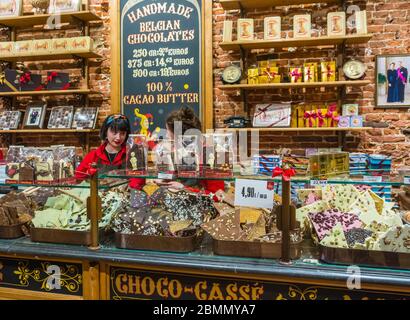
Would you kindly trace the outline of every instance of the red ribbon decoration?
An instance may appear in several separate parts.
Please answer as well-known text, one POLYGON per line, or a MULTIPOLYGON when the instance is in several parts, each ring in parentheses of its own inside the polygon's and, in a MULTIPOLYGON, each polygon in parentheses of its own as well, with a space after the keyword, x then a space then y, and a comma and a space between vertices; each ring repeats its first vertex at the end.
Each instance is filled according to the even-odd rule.
POLYGON ((294 69, 291 73, 292 74, 290 74, 292 78, 295 77, 295 81, 293 82, 298 82, 298 80, 302 75, 303 74, 299 73, 298 69, 294 69))
POLYGON ((53 78, 57 77, 58 75, 58 73, 56 72, 51 72, 47 78, 47 81, 50 82, 54 79, 53 78))
POLYGON ((265 74, 268 76, 269 80, 269 81, 273 81, 274 80, 276 75, 280 74, 278 73, 273 71, 271 72, 267 70, 265 70, 265 74))
POLYGON ((324 123, 325 117, 322 113, 322 110, 320 109, 318 109, 317 112, 318 123, 319 127, 323 127, 324 123))
POLYGON ((267 106, 263 108, 259 108, 258 110, 259 112, 254 116, 257 117, 261 117, 261 119, 265 119, 266 117, 266 112, 269 108, 272 105, 270 104, 268 105, 267 106))
POLYGON ((87 173, 89 176, 93 176, 98 170, 97 168, 90 166, 87 171, 87 173))
POLYGON ((290 181, 291 177, 296 175, 296 171, 292 168, 288 169, 285 169, 285 170, 279 167, 276 167, 273 171, 272 177, 282 176, 283 180, 288 181, 290 181))
POLYGON ((309 122, 309 127, 313 127, 313 123, 312 119, 316 119, 318 116, 316 112, 312 111, 313 112, 305 111, 304 118, 306 121, 308 118, 309 122))
POLYGON ((31 77, 30 73, 27 72, 25 73, 20 76, 20 80, 19 80, 21 84, 25 84, 30 82, 31 81, 31 77))
POLYGON ((328 64, 326 65, 327 71, 327 81, 329 81, 329 79, 333 73, 332 69, 330 64, 328 64))
POLYGON ((339 122, 339 117, 338 115, 334 115, 334 111, 335 113, 337 111, 337 107, 336 104, 332 104, 328 106, 328 110, 324 118, 331 119, 331 122, 330 127, 334 127, 336 126, 335 123, 339 122))

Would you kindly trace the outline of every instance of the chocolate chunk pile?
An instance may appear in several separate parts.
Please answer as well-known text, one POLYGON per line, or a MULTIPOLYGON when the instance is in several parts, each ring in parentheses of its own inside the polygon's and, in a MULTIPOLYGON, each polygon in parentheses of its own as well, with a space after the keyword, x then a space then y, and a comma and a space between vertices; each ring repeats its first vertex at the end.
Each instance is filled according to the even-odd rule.
POLYGON ((164 188, 159 188, 152 185, 148 187, 144 187, 143 191, 132 191, 131 196, 130 207, 126 211, 116 215, 111 224, 112 229, 116 232, 127 234, 178 237, 184 237, 196 234, 201 223, 209 220, 215 217, 217 213, 213 205, 213 201, 211 196, 183 191, 172 192, 164 188))

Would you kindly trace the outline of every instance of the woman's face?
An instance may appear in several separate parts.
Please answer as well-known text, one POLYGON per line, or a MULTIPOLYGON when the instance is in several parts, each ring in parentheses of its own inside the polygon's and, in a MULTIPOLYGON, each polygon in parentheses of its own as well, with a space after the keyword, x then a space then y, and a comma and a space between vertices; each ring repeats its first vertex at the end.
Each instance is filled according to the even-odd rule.
POLYGON ((120 148, 125 141, 125 140, 127 133, 124 131, 119 131, 115 132, 112 128, 108 128, 107 132, 107 136, 108 144, 115 148, 120 148))

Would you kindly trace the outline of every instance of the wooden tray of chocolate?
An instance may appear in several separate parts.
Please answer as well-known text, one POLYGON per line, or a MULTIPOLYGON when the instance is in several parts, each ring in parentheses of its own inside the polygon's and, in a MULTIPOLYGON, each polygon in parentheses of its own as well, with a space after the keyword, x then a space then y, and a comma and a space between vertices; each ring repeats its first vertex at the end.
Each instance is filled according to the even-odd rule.
POLYGON ((115 244, 117 248, 128 249, 151 250, 159 251, 178 252, 191 252, 195 250, 198 246, 202 240, 203 235, 195 235, 184 237, 153 236, 149 235, 141 235, 125 234, 117 232, 115 234, 115 244))
POLYGON ((63 244, 84 245, 86 246, 91 244, 91 233, 88 231, 80 231, 66 230, 47 228, 40 228, 30 227, 30 233, 31 241, 35 242, 58 243, 63 244))
POLYGON ((368 250, 359 249, 337 248, 319 245, 320 253, 320 259, 327 263, 338 264, 355 265, 375 267, 384 267, 395 268, 410 269, 410 254, 404 253, 384 251, 368 250))
POLYGON ((24 232, 23 232, 22 228, 24 225, 24 223, 15 225, 7 226, 0 226, 0 239, 14 239, 19 238, 25 236, 24 232))
MULTIPOLYGON (((241 241, 219 240, 213 239, 213 252, 218 255, 234 256, 245 257, 258 258, 262 258, 279 259, 281 256, 281 243, 264 242, 254 241, 241 241)), ((300 258, 301 254, 301 247, 299 246, 300 242, 298 243, 292 243, 290 251, 291 259, 296 259, 300 258)))

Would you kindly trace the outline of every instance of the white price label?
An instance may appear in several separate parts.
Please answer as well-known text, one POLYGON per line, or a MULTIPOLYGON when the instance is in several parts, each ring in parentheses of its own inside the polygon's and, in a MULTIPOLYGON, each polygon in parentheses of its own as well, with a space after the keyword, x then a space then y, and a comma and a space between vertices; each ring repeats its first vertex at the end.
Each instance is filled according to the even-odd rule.
POLYGON ((6 131, 10 130, 10 128, 3 128, 4 131, 6 131))
POLYGON ((274 191, 268 189, 268 185, 267 181, 259 180, 235 179, 235 206, 242 206, 258 208, 273 208, 273 203, 274 191))
POLYGON ((172 175, 174 174, 166 173, 158 173, 158 179, 171 180, 172 180, 174 176, 172 175))
POLYGON ((328 181, 326 180, 311 180, 310 183, 311 186, 324 186, 328 184, 328 181))
POLYGON ((410 184, 410 177, 404 177, 403 181, 405 185, 406 184, 410 184))
POLYGON ((382 182, 382 176, 363 176, 363 181, 370 182, 382 182))

